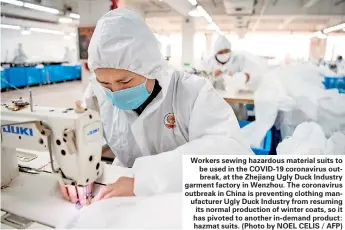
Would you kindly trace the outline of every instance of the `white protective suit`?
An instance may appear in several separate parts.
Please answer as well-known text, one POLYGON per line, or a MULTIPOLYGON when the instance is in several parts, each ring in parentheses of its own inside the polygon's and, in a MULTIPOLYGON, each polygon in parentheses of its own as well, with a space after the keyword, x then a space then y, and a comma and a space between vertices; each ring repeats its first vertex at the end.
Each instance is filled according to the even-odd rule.
POLYGON ((182 193, 168 193, 154 196, 140 197, 119 197, 111 199, 103 200, 96 202, 90 206, 83 207, 78 213, 67 220, 64 220, 56 229, 139 229, 182 229, 182 200, 183 196, 182 193))
POLYGON ((254 94, 256 120, 243 128, 241 130, 243 134, 252 147, 259 146, 267 131, 274 125, 281 131, 282 137, 291 136, 298 125, 307 121, 312 121, 320 125, 327 138, 336 132, 341 132, 345 133, 345 103, 344 105, 345 96, 337 92, 337 90, 325 90, 323 85, 321 76, 324 70, 310 64, 299 64, 280 67, 266 73, 264 78, 259 88, 254 94))
POLYGON ((16 63, 20 63, 21 64, 26 62, 28 58, 27 57, 23 49, 23 45, 20 43, 19 42, 17 50, 16 48, 14 52, 14 57, 12 61, 12 62, 16 63))
POLYGON ((63 58, 62 57, 62 62, 72 63, 73 62, 72 57, 71 51, 70 51, 69 47, 65 47, 65 52, 63 58))
POLYGON ((283 140, 277 147, 277 154, 280 155, 337 155, 345 155, 345 135, 340 132, 335 132, 328 140, 326 137, 321 126, 313 122, 304 122, 299 125, 295 129, 292 136, 283 140))
POLYGON ((155 99, 149 104, 139 117, 132 111, 119 110, 107 99, 103 87, 94 80, 91 81, 85 94, 85 98, 93 95, 97 97, 100 107, 100 112, 106 141, 122 165, 126 167, 133 167, 135 182, 135 191, 136 196, 170 192, 179 192, 182 188, 182 154, 253 154, 248 145, 243 142, 237 120, 231 108, 218 94, 206 79, 176 71, 168 67, 161 54, 156 39, 141 17, 130 10, 119 8, 104 15, 98 22, 89 46, 89 66, 92 71, 98 68, 107 68, 124 69, 152 79, 157 79, 162 89, 155 99), (168 128, 168 115, 175 115, 175 123, 173 128, 168 128))
POLYGON ((258 88, 261 79, 268 67, 267 62, 263 59, 243 51, 231 51, 231 56, 228 62, 223 65, 216 60, 216 56, 219 51, 226 49, 231 49, 231 44, 225 36, 219 36, 215 43, 213 50, 213 55, 210 59, 209 64, 210 71, 215 72, 216 70, 220 70, 224 73, 223 77, 227 79, 225 80, 226 84, 236 84, 238 89, 246 89, 254 91, 258 88), (249 82, 245 83, 246 77, 245 73, 248 73, 250 76, 249 82), (231 72, 232 74, 232 78, 226 76, 231 72))
POLYGON ((344 77, 345 75, 345 61, 341 60, 337 60, 336 64, 337 66, 337 72, 339 77, 344 77))

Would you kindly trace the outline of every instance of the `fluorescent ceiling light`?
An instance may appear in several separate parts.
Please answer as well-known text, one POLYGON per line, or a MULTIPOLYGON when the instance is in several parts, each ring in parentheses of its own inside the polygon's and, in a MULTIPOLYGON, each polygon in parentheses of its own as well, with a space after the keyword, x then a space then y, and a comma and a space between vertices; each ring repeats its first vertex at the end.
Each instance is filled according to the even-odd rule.
POLYGON ((80 15, 75 13, 71 13, 68 15, 72 18, 76 19, 80 19, 80 15))
POLYGON ((212 22, 212 18, 211 17, 205 10, 202 6, 198 5, 197 8, 197 9, 203 17, 205 17, 206 20, 210 23, 212 22))
POLYGON ((55 14, 59 14, 60 12, 59 10, 52 8, 38 5, 25 2, 16 0, 0 0, 0 2, 6 3, 18 6, 24 6, 24 7, 32 9, 46 12, 55 14))
POLYGON ((58 21, 61 23, 71 23, 74 21, 70 18, 64 17, 60 17, 58 21))
POLYGON ((20 26, 13 25, 1 24, 0 23, 0 28, 12 29, 16 30, 20 30, 20 26))
POLYGON ((309 35, 310 38, 317 37, 318 37, 322 35, 322 32, 320 31, 316 32, 315 32, 309 35))
POLYGON ((21 1, 13 0, 0 0, 0 2, 11 4, 18 6, 22 6, 25 4, 21 1))
POLYGON ((323 39, 328 38, 326 37, 328 36, 321 31, 317 31, 319 32, 315 32, 309 35, 309 39, 310 38, 316 37, 320 39, 323 39))
POLYGON ((341 24, 327 28, 322 31, 325 33, 327 33, 343 29, 345 28, 345 23, 343 23, 341 24))
POLYGON ((190 4, 193 4, 191 5, 196 6, 197 5, 197 1, 195 0, 188 0, 190 4))
POLYGON ((24 7, 37 10, 50 13, 54 14, 58 14, 61 12, 58 10, 53 8, 37 5, 29 3, 24 3, 24 7))
POLYGON ((36 32, 47 33, 60 35, 64 33, 60 31, 46 29, 36 28, 30 28, 30 31, 36 32))
POLYGON ((195 8, 196 9, 194 9, 190 11, 189 11, 188 15, 192 17, 199 17, 203 16, 200 12, 200 11, 195 8))
POLYGON ((31 34, 31 31, 27 30, 22 30, 21 33, 23 35, 27 35, 31 34))

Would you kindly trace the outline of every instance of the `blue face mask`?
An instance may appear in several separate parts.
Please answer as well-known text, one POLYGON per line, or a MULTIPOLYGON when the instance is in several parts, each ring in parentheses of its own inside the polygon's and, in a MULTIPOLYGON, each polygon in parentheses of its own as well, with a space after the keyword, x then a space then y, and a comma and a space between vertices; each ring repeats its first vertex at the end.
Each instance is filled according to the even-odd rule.
POLYGON ((108 98, 113 104, 115 106, 120 109, 125 110, 133 110, 139 108, 147 99, 150 95, 147 91, 146 88, 146 80, 145 82, 135 87, 130 88, 113 92, 109 89, 108 88, 104 88, 106 94, 108 98))

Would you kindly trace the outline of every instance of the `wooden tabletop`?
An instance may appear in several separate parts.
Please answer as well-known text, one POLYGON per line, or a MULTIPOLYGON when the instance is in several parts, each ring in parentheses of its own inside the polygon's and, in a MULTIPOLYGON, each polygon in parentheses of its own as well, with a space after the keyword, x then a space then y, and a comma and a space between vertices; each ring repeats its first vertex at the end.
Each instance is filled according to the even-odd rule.
POLYGON ((230 98, 232 97, 226 98, 224 96, 224 100, 229 103, 234 104, 247 104, 254 105, 254 101, 253 99, 239 98, 230 98))
POLYGON ((224 99, 226 102, 230 103, 245 104, 249 104, 254 105, 254 94, 253 92, 245 91, 236 92, 226 91, 218 91, 224 99))

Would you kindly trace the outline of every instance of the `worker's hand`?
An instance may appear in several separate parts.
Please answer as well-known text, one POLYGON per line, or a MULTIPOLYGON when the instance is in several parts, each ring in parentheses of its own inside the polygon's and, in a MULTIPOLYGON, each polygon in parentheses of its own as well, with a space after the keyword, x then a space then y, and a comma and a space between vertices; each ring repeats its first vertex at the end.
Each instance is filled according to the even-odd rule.
POLYGON ((247 83, 250 79, 250 74, 249 73, 245 73, 246 77, 246 82, 244 83, 247 83))
POLYGON ((120 177, 115 183, 104 186, 96 196, 95 201, 106 199, 113 197, 124 197, 135 196, 134 193, 134 178, 124 177, 120 177))
MULTIPOLYGON (((69 185, 68 186, 60 185, 60 190, 63 196, 66 200, 70 200, 72 203, 76 203, 79 201, 82 207, 85 203, 86 203, 84 189, 83 187, 80 187, 69 185)), ((93 192, 94 188, 94 184, 93 182, 90 186, 91 190, 91 194, 93 192)))
POLYGON ((215 73, 216 78, 217 77, 221 75, 222 73, 222 71, 220 70, 216 70, 215 73))

